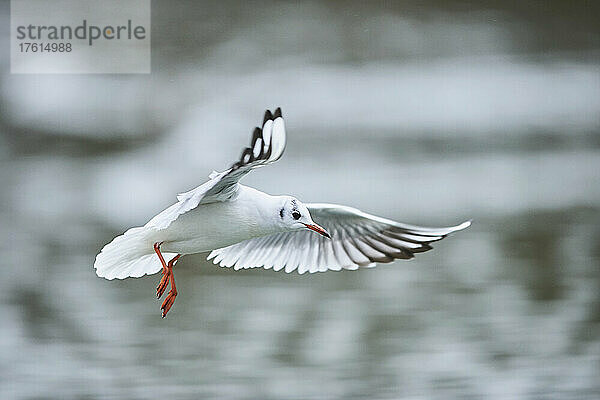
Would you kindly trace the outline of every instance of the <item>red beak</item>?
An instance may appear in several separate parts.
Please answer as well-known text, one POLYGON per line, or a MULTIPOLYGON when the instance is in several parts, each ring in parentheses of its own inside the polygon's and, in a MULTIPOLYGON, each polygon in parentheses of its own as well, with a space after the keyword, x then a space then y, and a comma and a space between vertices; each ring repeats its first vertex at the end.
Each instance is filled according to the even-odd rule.
POLYGON ((314 224, 304 224, 306 227, 307 228, 324 236, 330 239, 331 239, 331 236, 330 235, 325 229, 318 225, 314 224))

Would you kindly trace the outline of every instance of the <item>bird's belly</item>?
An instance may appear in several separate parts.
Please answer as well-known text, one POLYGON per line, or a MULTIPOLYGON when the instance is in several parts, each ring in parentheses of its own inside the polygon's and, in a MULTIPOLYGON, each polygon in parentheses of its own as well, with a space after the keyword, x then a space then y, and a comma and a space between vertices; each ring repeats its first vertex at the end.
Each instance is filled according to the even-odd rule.
POLYGON ((165 241, 161 247, 164 251, 181 254, 191 254, 204 252, 223 247, 225 247, 234 243, 225 242, 213 237, 205 236, 197 236, 197 237, 185 240, 171 241, 165 241))
POLYGON ((211 203, 213 204, 202 205, 197 208, 179 216, 170 226, 163 231, 161 249, 166 252, 172 252, 182 254, 190 254, 204 252, 228 246, 269 232, 261 232, 257 227, 256 221, 248 220, 247 216, 241 215, 243 211, 231 203, 211 203))

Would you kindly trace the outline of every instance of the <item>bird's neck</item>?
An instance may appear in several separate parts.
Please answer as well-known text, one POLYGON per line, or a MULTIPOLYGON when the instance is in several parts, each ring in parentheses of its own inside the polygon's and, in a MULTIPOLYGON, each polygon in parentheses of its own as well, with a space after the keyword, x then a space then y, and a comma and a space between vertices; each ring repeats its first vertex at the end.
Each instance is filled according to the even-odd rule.
POLYGON ((268 194, 246 186, 240 185, 239 194, 236 200, 243 211, 243 218, 247 224, 251 226, 253 231, 255 231, 255 236, 263 236, 283 232, 288 230, 279 217, 279 210, 282 208, 284 201, 281 196, 273 196, 268 194))

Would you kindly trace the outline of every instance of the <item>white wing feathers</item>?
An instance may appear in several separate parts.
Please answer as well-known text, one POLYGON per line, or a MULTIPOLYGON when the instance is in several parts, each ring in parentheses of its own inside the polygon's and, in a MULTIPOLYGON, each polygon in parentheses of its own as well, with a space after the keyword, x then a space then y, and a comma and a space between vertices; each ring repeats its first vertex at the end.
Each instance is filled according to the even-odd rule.
POLYGON ((245 148, 240 159, 227 170, 222 172, 213 171, 209 176, 210 180, 190 191, 177 195, 178 202, 151 219, 145 226, 159 230, 167 228, 178 216, 195 208, 202 203, 209 203, 221 201, 227 201, 235 198, 239 187, 238 182, 241 178, 253 169, 275 162, 283 155, 286 144, 286 137, 284 121, 279 107, 273 115, 268 109, 265 113, 262 128, 255 127, 253 134, 250 147, 245 148))
POLYGON ((408 225, 368 214, 354 208, 330 204, 307 204, 313 220, 328 230, 333 238, 329 239, 309 231, 293 231, 256 238, 213 251, 209 254, 208 259, 223 267, 231 267, 235 269, 260 268, 279 270, 284 269, 287 273, 297 270, 300 274, 364 267, 371 267, 378 263, 387 263, 397 259, 409 259, 414 257, 414 253, 424 252, 433 248, 428 244, 442 239, 452 233, 470 227, 470 220, 454 227, 430 228, 408 225))

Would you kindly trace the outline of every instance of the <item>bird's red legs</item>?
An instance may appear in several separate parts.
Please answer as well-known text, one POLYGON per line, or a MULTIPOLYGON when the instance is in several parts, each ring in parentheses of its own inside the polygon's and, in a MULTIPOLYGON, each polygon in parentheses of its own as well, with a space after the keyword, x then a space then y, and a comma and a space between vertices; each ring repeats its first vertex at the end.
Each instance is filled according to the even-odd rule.
POLYGON ((158 243, 158 242, 153 245, 155 251, 159 258, 163 267, 162 272, 162 278, 157 288, 157 298, 160 298, 164 292, 168 283, 168 267, 160 250, 160 246, 162 242, 158 243))
POLYGON ((157 288, 157 298, 161 298, 168 285, 169 281, 174 282, 171 278, 173 274, 173 267, 175 263, 182 255, 179 254, 168 262, 166 271, 167 272, 163 271, 163 275, 159 284, 157 288))
POLYGON ((172 269, 175 262, 179 259, 181 255, 177 255, 167 263, 166 268, 163 268, 163 274, 158 286, 156 290, 157 292, 157 298, 162 297, 168 285, 170 280, 170 276, 172 273, 172 269))
POLYGON ((174 263, 182 256, 179 254, 172 259, 167 264, 165 261, 160 250, 160 245, 163 243, 154 243, 154 249, 158 256, 163 266, 163 275, 157 289, 157 298, 160 298, 164 293, 170 281, 171 285, 171 289, 161 306, 163 319, 174 303, 177 292, 175 284, 173 269, 174 263))
POLYGON ((176 288, 173 270, 172 269, 172 264, 176 259, 180 257, 178 254, 174 259, 169 262, 170 267, 169 270, 170 281, 171 285, 171 289, 163 302, 161 306, 162 318, 165 318, 168 312, 174 303, 176 297, 178 293, 176 288))

